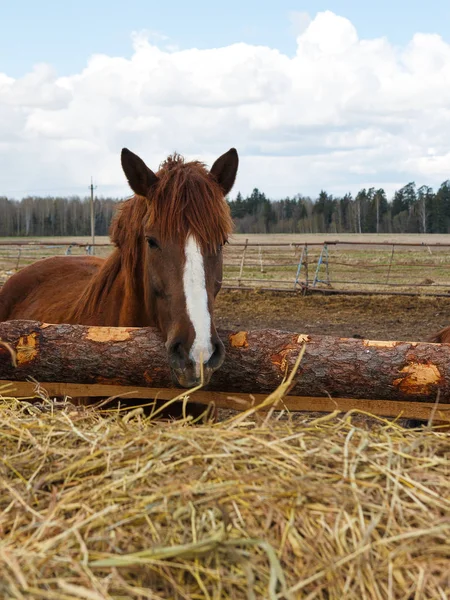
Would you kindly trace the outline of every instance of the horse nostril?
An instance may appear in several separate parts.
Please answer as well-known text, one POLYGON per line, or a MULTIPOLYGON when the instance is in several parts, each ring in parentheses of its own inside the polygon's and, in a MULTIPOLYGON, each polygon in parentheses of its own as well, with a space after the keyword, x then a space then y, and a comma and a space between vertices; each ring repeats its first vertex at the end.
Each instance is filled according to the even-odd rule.
POLYGON ((215 369, 219 368, 222 364, 224 360, 225 356, 225 350, 222 342, 220 340, 214 344, 214 349, 213 353, 207 363, 206 363, 209 368, 215 369))
POLYGON ((173 340, 170 344, 168 348, 168 354, 171 366, 175 368, 181 369, 185 368, 187 363, 189 360, 189 356, 181 341, 177 340, 173 340))
POLYGON ((180 342, 176 342, 170 349, 170 354, 177 357, 182 358, 183 355, 182 350, 182 346, 180 342))

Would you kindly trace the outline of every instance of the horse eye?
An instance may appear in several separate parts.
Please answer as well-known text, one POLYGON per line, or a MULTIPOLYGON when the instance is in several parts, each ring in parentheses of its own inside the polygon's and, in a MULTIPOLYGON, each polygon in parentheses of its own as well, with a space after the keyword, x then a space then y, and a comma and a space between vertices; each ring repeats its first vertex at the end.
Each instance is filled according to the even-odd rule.
POLYGON ((149 237, 145 238, 147 239, 148 246, 152 249, 160 249, 159 245, 155 238, 149 237))

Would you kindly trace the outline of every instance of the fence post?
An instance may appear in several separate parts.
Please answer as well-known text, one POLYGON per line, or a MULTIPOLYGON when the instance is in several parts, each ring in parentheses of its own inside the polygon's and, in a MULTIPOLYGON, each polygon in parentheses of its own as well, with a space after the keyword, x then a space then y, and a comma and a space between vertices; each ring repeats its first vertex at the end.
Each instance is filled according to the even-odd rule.
POLYGON ((262 248, 263 247, 259 246, 259 252, 258 250, 260 265, 260 269, 261 273, 264 273, 263 260, 263 255, 262 248))
MULTIPOLYGON (((305 243, 301 252, 299 261, 297 269, 296 276, 294 284, 294 291, 297 287, 299 278, 305 255, 307 251, 307 244, 305 243)), ((306 284, 307 286, 307 281, 306 284)))
POLYGON ((326 283, 329 287, 330 284, 329 269, 329 255, 328 246, 327 244, 325 251, 326 249, 326 283))
POLYGON ((246 238, 245 246, 244 247, 241 262, 239 275, 238 280, 238 285, 240 288, 241 284, 241 280, 243 272, 244 265, 246 252, 248 244, 248 238, 246 238))
POLYGON ((326 242, 325 242, 322 249, 317 265, 315 275, 313 282, 313 287, 315 287, 317 283, 324 283, 330 287, 329 273, 328 260, 328 246, 326 242), (326 281, 319 279, 319 274, 322 264, 325 264, 326 268, 326 281))
POLYGON ((393 244, 392 247, 392 249, 388 271, 386 279, 386 284, 389 282, 390 274, 393 260, 395 248, 395 244, 393 244))
POLYGON ((15 270, 17 271, 19 268, 20 259, 21 257, 22 247, 19 247, 15 270))
POLYGON ((305 243, 305 286, 306 284, 305 291, 309 286, 309 262, 308 245, 309 244, 305 243))

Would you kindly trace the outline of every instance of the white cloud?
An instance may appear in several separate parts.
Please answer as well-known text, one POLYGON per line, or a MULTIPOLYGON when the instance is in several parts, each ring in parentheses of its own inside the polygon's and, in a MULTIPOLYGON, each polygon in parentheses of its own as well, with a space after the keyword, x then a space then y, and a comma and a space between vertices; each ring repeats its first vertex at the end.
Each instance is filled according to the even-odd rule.
POLYGON ((58 78, 48 65, 36 65, 28 75, 17 80, 0 73, 0 193, 38 192, 47 188, 84 192, 92 173, 101 193, 129 194, 120 166, 120 151, 123 145, 140 154, 153 169, 173 150, 211 164, 218 155, 235 145, 242 159, 236 189, 248 194, 255 185, 273 197, 300 192, 315 194, 322 188, 334 193, 357 190, 363 185, 385 186, 387 190, 412 180, 436 186, 450 176, 450 47, 440 36, 417 33, 404 48, 394 47, 386 38, 362 40, 349 20, 326 11, 311 18, 301 12, 290 16, 298 34, 296 55, 289 57, 275 49, 241 43, 222 48, 179 50, 167 44, 171 41, 162 35, 133 35, 134 52, 131 59, 101 55, 92 56, 85 68, 76 75, 58 78))

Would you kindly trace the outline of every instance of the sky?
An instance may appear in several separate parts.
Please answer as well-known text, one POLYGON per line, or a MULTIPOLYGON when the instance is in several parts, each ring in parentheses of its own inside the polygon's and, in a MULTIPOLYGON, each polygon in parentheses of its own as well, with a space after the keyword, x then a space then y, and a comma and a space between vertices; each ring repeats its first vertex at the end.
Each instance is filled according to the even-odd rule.
POLYGON ((52 0, 11 2, 0 0, 0 194, 18 198, 30 194, 85 194, 92 174, 99 196, 130 194, 120 166, 120 150, 124 145, 140 155, 153 170, 173 151, 209 164, 231 147, 236 147, 240 156, 240 169, 233 193, 249 194, 255 186, 274 199, 298 193, 315 196, 323 189, 337 195, 371 186, 384 187, 389 194, 410 181, 435 187, 450 177, 450 1, 380 0, 372 5, 352 0, 259 2, 252 0, 154 2, 150 0, 57 2, 52 0))

